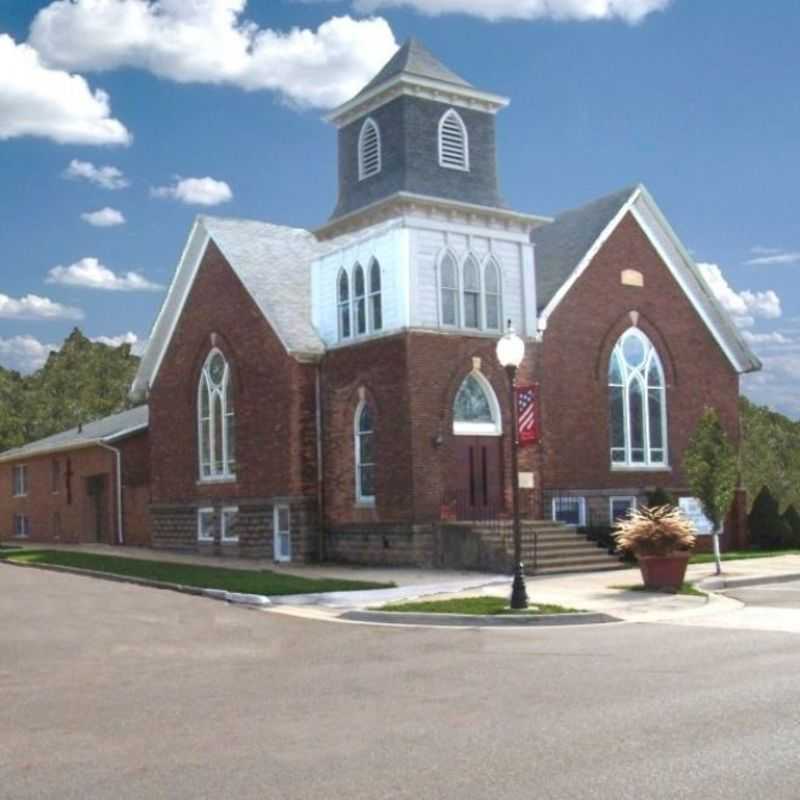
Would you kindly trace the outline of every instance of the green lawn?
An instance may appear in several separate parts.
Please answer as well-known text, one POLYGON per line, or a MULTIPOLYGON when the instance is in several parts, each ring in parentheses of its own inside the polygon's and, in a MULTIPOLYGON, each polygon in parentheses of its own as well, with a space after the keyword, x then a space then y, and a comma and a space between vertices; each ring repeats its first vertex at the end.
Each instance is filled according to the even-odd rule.
MULTIPOLYGON (((796 555, 800 554, 800 550, 796 549, 785 549, 781 550, 765 550, 730 551, 722 554, 720 559, 724 561, 742 559, 753 559, 770 557, 784 555, 796 555)), ((702 553, 693 555, 689 563, 696 564, 713 563, 714 559, 713 553, 702 553)))
POLYGON ((145 579, 200 588, 219 589, 232 592, 267 595, 280 595, 391 588, 396 584, 334 579, 312 579, 265 570, 255 571, 118 557, 78 552, 43 550, 5 550, 0 553, 0 558, 18 563, 59 566, 89 570, 121 576, 145 579))
MULTIPOLYGON (((656 590, 650 589, 641 584, 633 584, 631 585, 613 585, 608 588, 630 591, 648 592, 657 594, 670 593, 663 590, 656 590)), ((697 589, 690 583, 683 583, 679 590, 675 594, 685 595, 707 597, 707 593, 697 589)))
POLYGON ((416 601, 405 603, 391 604, 374 610, 397 612, 416 612, 484 615, 513 614, 548 614, 573 613, 579 610, 556 605, 531 603, 527 609, 520 611, 511 610, 508 605, 508 601, 505 597, 475 596, 476 597, 455 598, 444 600, 416 601))

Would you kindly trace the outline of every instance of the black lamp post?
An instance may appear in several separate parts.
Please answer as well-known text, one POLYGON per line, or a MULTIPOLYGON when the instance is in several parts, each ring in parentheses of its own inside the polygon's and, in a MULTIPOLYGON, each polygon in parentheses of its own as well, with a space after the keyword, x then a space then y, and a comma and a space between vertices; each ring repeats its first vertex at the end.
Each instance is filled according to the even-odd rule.
POLYGON ((528 603, 521 553, 521 535, 519 501, 518 446, 518 412, 515 394, 515 381, 517 370, 524 358, 525 346, 521 338, 516 335, 509 319, 507 333, 498 340, 496 350, 498 361, 505 370, 508 377, 511 418, 512 503, 513 516, 514 572, 510 604, 512 609, 527 609, 528 603))

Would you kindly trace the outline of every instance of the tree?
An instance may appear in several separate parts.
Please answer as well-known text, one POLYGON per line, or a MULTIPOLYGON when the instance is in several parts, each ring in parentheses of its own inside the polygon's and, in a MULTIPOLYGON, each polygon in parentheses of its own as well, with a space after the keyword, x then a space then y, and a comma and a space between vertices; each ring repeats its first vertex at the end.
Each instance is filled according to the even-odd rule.
POLYGON ((705 515, 713 524, 715 557, 717 574, 721 573, 718 536, 733 500, 738 480, 738 466, 736 452, 721 424, 718 412, 712 408, 706 408, 691 438, 683 459, 683 465, 692 493, 699 499, 705 515))
POLYGON ((791 535, 791 529, 789 525, 780 514, 778 501, 771 492, 769 487, 764 485, 756 497, 748 517, 748 524, 752 543, 760 548, 771 549, 784 547, 791 535))
POLYGON ((800 515, 794 505, 790 504, 781 517, 788 527, 790 537, 787 541, 788 545, 794 548, 800 547, 800 515))

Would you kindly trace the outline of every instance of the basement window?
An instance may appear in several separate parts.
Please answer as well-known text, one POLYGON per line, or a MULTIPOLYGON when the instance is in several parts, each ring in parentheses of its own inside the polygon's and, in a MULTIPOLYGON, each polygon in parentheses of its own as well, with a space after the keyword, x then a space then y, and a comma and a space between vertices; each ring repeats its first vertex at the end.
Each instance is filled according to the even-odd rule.
POLYGON ((569 525, 582 526, 586 525, 586 501, 584 497, 572 496, 561 496, 552 498, 552 519, 569 525))

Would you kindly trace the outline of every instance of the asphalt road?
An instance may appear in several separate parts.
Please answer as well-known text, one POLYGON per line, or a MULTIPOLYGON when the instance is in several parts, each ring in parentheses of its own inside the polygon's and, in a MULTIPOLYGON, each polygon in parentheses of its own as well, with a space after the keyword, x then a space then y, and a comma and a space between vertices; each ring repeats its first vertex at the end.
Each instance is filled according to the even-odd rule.
POLYGON ((800 795, 800 637, 792 634, 659 625, 627 624, 558 629, 454 630, 362 626, 309 621, 173 593, 0 565, 0 797, 12 799, 234 798, 238 800, 486 799, 734 800, 757 797, 797 800, 800 795))
POLYGON ((800 609, 800 581, 791 581, 765 585, 740 588, 726 591, 726 595, 745 603, 749 606, 780 608, 800 609))

